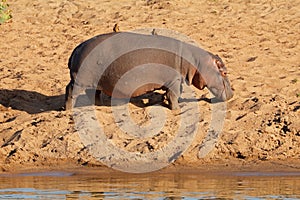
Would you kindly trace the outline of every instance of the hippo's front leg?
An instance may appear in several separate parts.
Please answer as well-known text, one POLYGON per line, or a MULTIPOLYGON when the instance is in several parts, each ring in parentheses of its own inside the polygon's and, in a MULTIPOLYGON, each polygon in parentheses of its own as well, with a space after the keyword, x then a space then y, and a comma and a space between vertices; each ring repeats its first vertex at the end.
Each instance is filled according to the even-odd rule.
POLYGON ((181 95, 182 89, 182 85, 181 77, 177 77, 176 79, 168 84, 166 84, 167 89, 166 96, 169 103, 169 106, 171 110, 175 110, 180 108, 179 105, 178 100, 181 95))

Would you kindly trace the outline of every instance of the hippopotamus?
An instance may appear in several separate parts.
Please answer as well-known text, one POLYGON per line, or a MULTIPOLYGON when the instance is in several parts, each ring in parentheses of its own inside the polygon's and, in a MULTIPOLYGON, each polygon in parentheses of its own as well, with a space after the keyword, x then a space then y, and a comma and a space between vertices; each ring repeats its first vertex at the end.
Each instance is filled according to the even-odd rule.
POLYGON ((230 85, 227 74, 227 70, 224 63, 220 57, 194 45, 172 38, 155 34, 149 35, 127 32, 113 32, 99 35, 85 41, 76 47, 70 56, 68 64, 71 79, 66 88, 65 105, 66 110, 72 108, 72 100, 78 96, 78 92, 73 92, 73 87, 77 86, 83 89, 92 88, 114 98, 128 98, 140 96, 158 89, 162 89, 166 91, 165 95, 171 110, 179 109, 178 100, 182 92, 182 85, 185 81, 188 85, 192 85, 201 90, 208 88, 216 98, 222 101, 226 101, 233 97, 233 92, 230 85), (117 84, 126 74, 127 78, 121 83, 117 84), (139 70, 135 70, 139 66, 139 70))

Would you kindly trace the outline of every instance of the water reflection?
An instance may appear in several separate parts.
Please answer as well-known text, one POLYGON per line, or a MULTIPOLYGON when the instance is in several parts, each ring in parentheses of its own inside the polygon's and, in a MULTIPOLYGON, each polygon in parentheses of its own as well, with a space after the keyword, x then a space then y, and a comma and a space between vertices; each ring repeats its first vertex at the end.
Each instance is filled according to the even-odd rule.
POLYGON ((242 173, 220 174, 186 173, 162 173, 134 175, 119 173, 76 174, 57 172, 23 174, 16 176, 0 176, 0 199, 216 199, 296 199, 300 198, 300 173, 242 173))

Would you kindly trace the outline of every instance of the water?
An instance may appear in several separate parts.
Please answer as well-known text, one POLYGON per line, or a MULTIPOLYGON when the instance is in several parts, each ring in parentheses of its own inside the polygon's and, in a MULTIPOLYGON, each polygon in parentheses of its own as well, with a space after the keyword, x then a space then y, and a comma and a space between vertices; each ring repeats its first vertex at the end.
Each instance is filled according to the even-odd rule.
POLYGON ((216 174, 195 173, 160 173, 136 175, 110 172, 105 173, 83 174, 76 174, 64 172, 47 172, 43 173, 33 173, 13 175, 0 175, 0 199, 84 199, 156 199, 160 200, 165 199, 246 199, 250 200, 271 199, 287 199, 289 200, 300 199, 300 172, 280 173, 245 172, 216 174))

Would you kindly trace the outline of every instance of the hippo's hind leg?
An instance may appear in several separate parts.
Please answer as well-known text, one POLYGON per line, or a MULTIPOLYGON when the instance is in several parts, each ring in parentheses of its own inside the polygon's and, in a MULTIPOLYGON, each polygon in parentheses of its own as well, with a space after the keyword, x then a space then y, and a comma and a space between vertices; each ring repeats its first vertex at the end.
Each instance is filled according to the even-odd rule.
POLYGON ((181 94, 182 90, 181 78, 175 80, 168 85, 165 86, 169 89, 167 89, 166 96, 169 103, 169 107, 171 110, 175 110, 180 108, 179 105, 178 100, 181 94))
POLYGON ((71 82, 66 86, 65 101, 65 109, 68 110, 72 108, 72 96, 74 84, 73 81, 69 81, 71 82))
MULTIPOLYGON (((65 103, 65 110, 69 110, 72 109, 73 105, 73 100, 75 100, 76 100, 76 102, 74 101, 74 105, 75 107, 75 103, 77 103, 77 97, 84 91, 84 88, 77 86, 76 86, 75 90, 74 88, 74 81, 71 80, 69 84, 66 86, 65 103)), ((76 104, 76 106, 79 106, 83 103, 79 102, 79 105, 76 104)))

